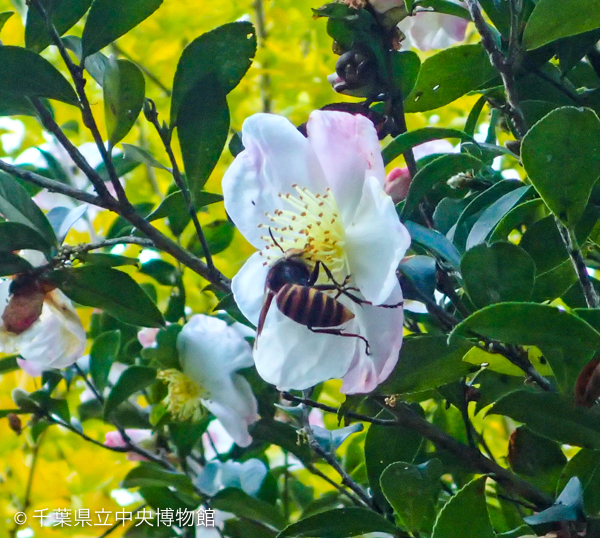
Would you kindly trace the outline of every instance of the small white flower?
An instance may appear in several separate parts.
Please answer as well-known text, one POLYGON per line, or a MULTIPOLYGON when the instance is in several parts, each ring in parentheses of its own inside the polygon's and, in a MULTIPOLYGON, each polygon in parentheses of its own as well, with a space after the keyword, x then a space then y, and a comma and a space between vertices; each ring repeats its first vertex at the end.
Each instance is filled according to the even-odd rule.
MULTIPOLYGON (((259 252, 252 255, 233 280, 232 287, 237 304, 248 319, 257 324, 262 305, 266 279, 270 267, 290 249, 303 250, 305 262, 313 265, 319 262, 329 268, 338 283, 349 277, 363 299, 373 304, 358 305, 343 296, 339 298, 355 316, 343 326, 344 332, 357 334, 369 341, 371 354, 367 356, 365 343, 360 338, 316 333, 282 314, 275 305, 270 308, 256 346, 254 358, 258 372, 266 380, 283 390, 308 388, 328 379, 344 378, 343 391, 349 393, 370 392, 390 374, 397 361, 402 341, 403 308, 383 308, 373 305, 396 304, 403 299, 395 270, 411 242, 409 234, 399 220, 392 200, 383 190, 385 174, 377 133, 372 123, 362 116, 338 112, 315 111, 307 122, 307 139, 286 118, 265 114, 256 114, 245 121, 241 132, 245 150, 237 156, 223 179, 223 190, 227 212, 243 235, 259 252)), ((328 278, 321 272, 321 284, 328 278)))
POLYGON ((237 324, 230 326, 223 320, 213 317, 199 314, 192 317, 182 330, 177 339, 177 345, 182 371, 172 369, 160 372, 158 376, 169 383, 169 391, 167 399, 169 410, 174 416, 182 420, 197 420, 203 415, 202 405, 212 412, 236 443, 241 446, 247 446, 253 441, 247 428, 258 419, 257 403, 247 380, 236 371, 253 365, 250 345, 244 338, 250 330, 237 324))
POLYGON ((22 330, 16 329, 15 315, 8 310, 14 308, 15 303, 11 301, 10 288, 11 280, 2 280, 0 284, 0 352, 9 353, 18 353, 24 360, 22 364, 28 363, 23 369, 37 376, 45 369, 68 367, 83 355, 86 343, 86 334, 79 317, 69 299, 58 288, 46 293, 32 293, 30 298, 25 297, 21 299, 33 303, 31 310, 40 307, 35 303, 41 302, 41 311, 37 317, 24 325, 22 330))

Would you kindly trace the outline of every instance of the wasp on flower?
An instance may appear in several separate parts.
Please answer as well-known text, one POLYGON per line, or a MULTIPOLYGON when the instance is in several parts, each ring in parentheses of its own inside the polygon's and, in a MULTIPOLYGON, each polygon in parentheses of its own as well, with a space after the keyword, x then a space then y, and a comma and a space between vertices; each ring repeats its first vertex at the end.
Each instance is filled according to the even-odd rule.
POLYGON ((227 212, 246 239, 258 249, 233 279, 232 286, 235 298, 241 310, 261 330, 254 358, 259 375, 282 390, 308 388, 328 379, 342 378, 344 393, 368 393, 388 377, 397 361, 402 341, 403 311, 401 307, 402 293, 395 272, 410 243, 409 234, 398 218, 392 199, 384 191, 385 173, 377 134, 372 122, 363 116, 331 111, 317 111, 310 114, 306 138, 285 118, 267 114, 256 114, 243 124, 242 137, 245 150, 238 155, 224 177, 223 190, 227 212), (339 312, 339 325, 318 329, 307 322, 310 316, 325 319, 313 311, 304 314, 289 293, 302 293, 311 298, 309 309, 323 307, 339 312), (278 308, 264 308, 265 289, 277 300, 278 308), (274 284, 282 271, 289 280, 274 284), (290 284, 285 297, 279 295, 285 284, 290 284))

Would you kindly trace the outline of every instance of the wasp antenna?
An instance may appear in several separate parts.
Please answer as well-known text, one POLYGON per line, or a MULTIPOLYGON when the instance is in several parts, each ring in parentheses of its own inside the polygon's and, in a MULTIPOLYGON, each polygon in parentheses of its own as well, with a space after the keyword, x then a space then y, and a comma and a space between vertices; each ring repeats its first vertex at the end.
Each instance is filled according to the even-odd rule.
POLYGON ((269 227, 269 234, 275 245, 276 246, 283 252, 281 253, 285 253, 285 251, 277 241, 273 235, 271 227, 269 227))

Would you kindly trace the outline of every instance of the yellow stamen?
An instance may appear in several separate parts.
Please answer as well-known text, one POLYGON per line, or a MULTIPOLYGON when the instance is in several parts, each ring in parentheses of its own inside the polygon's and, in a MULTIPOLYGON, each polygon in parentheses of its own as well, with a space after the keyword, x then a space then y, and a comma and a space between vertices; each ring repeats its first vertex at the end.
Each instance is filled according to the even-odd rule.
POLYGON ((204 396, 204 389, 178 369, 172 369, 158 371, 157 378, 166 382, 168 386, 168 393, 165 401, 168 410, 174 418, 180 421, 184 421, 191 420, 197 423, 205 414, 205 410, 200 399, 204 396))

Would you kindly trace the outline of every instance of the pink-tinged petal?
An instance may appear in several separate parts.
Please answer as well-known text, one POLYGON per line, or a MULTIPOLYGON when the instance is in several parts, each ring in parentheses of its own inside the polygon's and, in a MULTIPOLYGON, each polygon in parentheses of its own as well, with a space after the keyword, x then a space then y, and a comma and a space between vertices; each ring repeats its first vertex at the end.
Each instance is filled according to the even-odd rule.
POLYGON ((239 446, 243 447, 250 446, 252 439, 248 431, 248 427, 259 419, 258 412, 257 403, 249 383, 245 378, 238 374, 234 374, 231 378, 231 383, 229 389, 217 394, 209 400, 203 400, 204 404, 210 412, 214 414, 227 432, 239 446))
POLYGON ((127 445, 121 433, 117 430, 113 431, 106 432, 105 437, 105 445, 112 448, 117 448, 126 447, 127 445))
POLYGON ((410 236, 404 225, 399 221, 393 201, 383 190, 375 178, 368 178, 364 185, 363 194, 353 222, 346 232, 346 249, 351 273, 355 282, 365 299, 375 304, 381 304, 397 285, 396 270, 410 245, 410 236))
POLYGON ((157 344, 156 339, 159 329, 157 328, 142 328, 138 333, 138 340, 141 345, 146 348, 156 347, 157 344))
POLYGON ((344 221, 353 216, 362 194, 363 185, 366 176, 376 177, 382 188, 386 177, 378 137, 373 123, 363 116, 333 111, 314 111, 310 116, 307 126, 308 139, 318 157, 330 188, 331 188, 344 221))
POLYGON ((324 184, 323 172, 315 155, 306 138, 284 117, 268 114, 255 114, 245 121, 242 128, 242 138, 245 149, 236 158, 223 177, 222 185, 226 211, 245 238, 257 248, 262 248, 265 242, 260 238, 268 233, 266 228, 259 228, 259 224, 270 225, 265 213, 271 214, 282 206, 279 194, 295 193, 292 185, 297 184, 315 192, 324 184))
POLYGON ((30 377, 37 377, 41 376, 43 372, 47 369, 45 366, 35 362, 29 361, 19 358, 17 358, 17 362, 20 368, 27 373, 30 377))
POLYGON ((446 32, 450 38, 456 41, 460 41, 464 40, 466 29, 469 23, 470 22, 462 18, 449 15, 442 15, 444 18, 442 24, 446 32))
POLYGON ((257 252, 248 259, 238 273, 232 278, 232 289, 235 300, 242 313, 253 324, 257 326, 261 309, 263 305, 264 293, 266 278, 269 270, 268 266, 264 265, 266 259, 257 252))
POLYGON ((411 180, 410 172, 407 167, 399 168, 398 167, 391 170, 387 175, 384 188, 385 193, 389 195, 395 204, 397 204, 406 198, 410 186, 411 180))
MULTIPOLYGON (((254 356, 257 371, 264 380, 276 386, 281 390, 303 390, 330 379, 341 378, 348 370, 357 345, 364 345, 358 338, 324 334, 316 334, 303 325, 299 324, 282 314, 274 305, 270 310, 263 331, 256 341, 254 356)), ((355 326, 354 319, 343 326, 344 332, 353 333, 355 326)))
POLYGON ((370 0, 369 4, 370 3, 374 10, 380 13, 384 13, 389 10, 396 7, 400 7, 404 6, 404 0, 370 0))
MULTIPOLYGON (((372 391, 390 375, 398 360, 403 337, 403 326, 404 316, 402 307, 394 308, 384 308, 375 306, 363 305, 355 310, 360 332, 369 342, 371 355, 366 355, 364 346, 358 347, 351 366, 347 373, 343 378, 342 392, 348 394, 367 393, 372 391)), ((399 283, 396 287, 383 304, 396 304, 402 301, 402 293, 399 283)))

